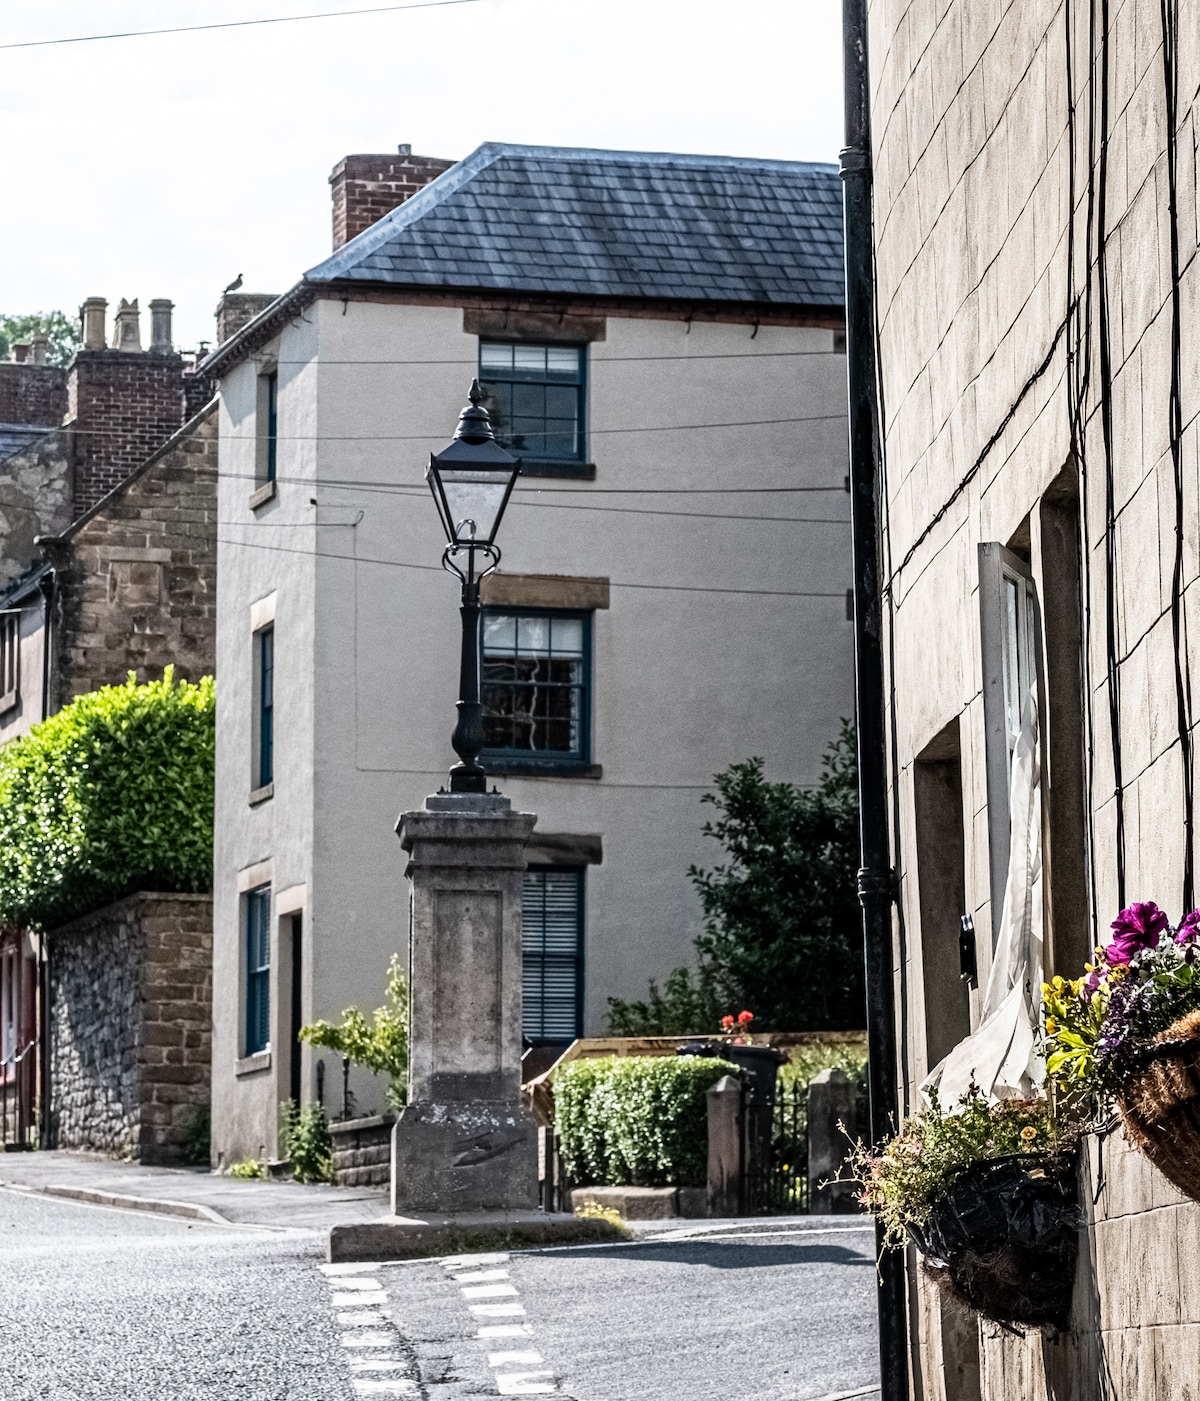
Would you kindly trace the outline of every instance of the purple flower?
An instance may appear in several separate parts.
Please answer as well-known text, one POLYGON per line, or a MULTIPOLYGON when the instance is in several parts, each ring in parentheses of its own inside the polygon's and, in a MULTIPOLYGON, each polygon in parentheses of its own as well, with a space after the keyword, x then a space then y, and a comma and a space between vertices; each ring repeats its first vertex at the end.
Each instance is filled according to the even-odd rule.
POLYGON ((1134 955, 1143 950, 1157 947, 1161 934, 1169 928, 1169 920, 1165 913, 1153 902, 1137 902, 1123 910, 1111 926, 1115 936, 1112 942, 1105 948, 1105 957, 1111 966, 1128 964, 1134 955))
POLYGON ((1186 915, 1181 922, 1175 935, 1175 942, 1180 945, 1188 944, 1200 938, 1200 909, 1197 909, 1186 915))

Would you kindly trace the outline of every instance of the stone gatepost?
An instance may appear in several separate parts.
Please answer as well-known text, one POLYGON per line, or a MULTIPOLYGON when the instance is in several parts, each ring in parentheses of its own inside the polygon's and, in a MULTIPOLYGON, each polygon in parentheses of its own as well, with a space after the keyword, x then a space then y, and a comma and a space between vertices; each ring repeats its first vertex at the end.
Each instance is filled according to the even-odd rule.
POLYGON ((440 793, 427 798, 424 809, 404 813, 396 827, 404 850, 410 853, 409 1061, 408 1102, 393 1130, 392 1213, 396 1215, 531 1211, 537 1207, 537 1124, 520 1097, 522 981, 521 911, 525 845, 537 820, 533 814, 513 813, 509 799, 499 794, 440 793))

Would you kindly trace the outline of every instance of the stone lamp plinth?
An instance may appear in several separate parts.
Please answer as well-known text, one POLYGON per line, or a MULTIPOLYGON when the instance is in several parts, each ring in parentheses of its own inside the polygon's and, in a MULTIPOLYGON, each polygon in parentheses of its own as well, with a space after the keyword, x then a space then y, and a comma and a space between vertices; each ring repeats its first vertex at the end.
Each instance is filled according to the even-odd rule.
POLYGON ((512 812, 510 801, 498 793, 442 793, 428 797, 424 809, 403 813, 396 830, 410 859, 409 1056, 408 1103, 393 1128, 392 1211, 395 1216, 535 1210, 538 1196, 536 1120, 521 1102, 522 937, 521 916, 525 845, 536 823, 535 815, 512 812))

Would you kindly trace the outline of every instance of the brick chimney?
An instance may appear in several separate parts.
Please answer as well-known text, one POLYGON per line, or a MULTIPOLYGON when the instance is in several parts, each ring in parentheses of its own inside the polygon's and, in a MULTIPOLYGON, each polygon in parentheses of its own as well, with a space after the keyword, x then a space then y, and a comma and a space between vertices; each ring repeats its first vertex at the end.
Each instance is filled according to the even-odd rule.
POLYGON ((106 300, 92 296, 81 305, 85 345, 76 354, 66 374, 66 421, 73 431, 73 517, 87 511, 137 467, 183 425, 186 407, 183 360, 171 347, 171 302, 160 298, 151 303, 152 333, 149 353, 142 349, 138 301, 121 300, 115 317, 111 345, 105 346, 106 300))
POLYGON ((329 178, 332 189, 333 211, 333 246, 336 250, 414 195, 456 162, 445 159, 413 155, 409 145, 400 145, 396 155, 355 154, 344 157, 334 168, 329 178))
POLYGON ((263 310, 278 298, 278 294, 258 294, 237 291, 223 293, 216 310, 217 334, 217 344, 221 345, 252 320, 263 310))

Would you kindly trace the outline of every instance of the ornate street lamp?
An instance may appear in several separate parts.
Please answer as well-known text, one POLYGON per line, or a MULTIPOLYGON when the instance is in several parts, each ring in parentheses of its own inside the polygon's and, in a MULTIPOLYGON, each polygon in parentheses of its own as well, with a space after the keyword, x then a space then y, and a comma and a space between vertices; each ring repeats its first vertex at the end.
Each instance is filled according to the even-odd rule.
POLYGON ((474 379, 469 392, 470 405, 464 407, 452 442, 443 452, 432 454, 426 474, 448 542, 442 557, 443 568, 457 576, 462 583, 462 644, 458 717, 451 744, 461 760, 450 769, 450 792, 486 793, 486 772, 477 759, 483 745, 482 710, 480 695, 480 580, 499 566, 501 554, 494 540, 522 463, 496 443, 479 380, 474 379), (487 562, 486 567, 477 570, 477 555, 487 562))

